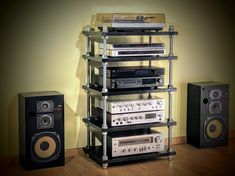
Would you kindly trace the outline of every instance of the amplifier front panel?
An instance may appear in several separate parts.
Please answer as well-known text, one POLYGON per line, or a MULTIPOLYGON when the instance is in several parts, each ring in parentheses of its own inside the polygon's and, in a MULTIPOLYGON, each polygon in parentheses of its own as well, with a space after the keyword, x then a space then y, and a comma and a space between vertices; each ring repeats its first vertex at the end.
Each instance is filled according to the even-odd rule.
POLYGON ((156 152, 160 152, 164 151, 164 139, 163 134, 159 133, 153 133, 155 134, 151 134, 132 136, 122 137, 112 138, 112 157, 124 156, 129 155, 141 154, 146 153, 156 152))
MULTIPOLYGON (((127 113, 135 112, 150 111, 164 110, 165 108, 165 99, 164 99, 158 98, 160 99, 147 99, 131 101, 117 101, 113 102, 109 101, 107 103, 107 111, 112 114, 127 113)), ((97 107, 103 109, 103 101, 99 100, 100 99, 95 99, 95 107, 97 107)))
POLYGON ((163 110, 160 111, 156 111, 144 112, 136 113, 118 114, 110 115, 109 119, 110 117, 111 126, 118 126, 129 125, 140 124, 149 123, 160 122, 164 122, 165 120, 165 111, 163 110))

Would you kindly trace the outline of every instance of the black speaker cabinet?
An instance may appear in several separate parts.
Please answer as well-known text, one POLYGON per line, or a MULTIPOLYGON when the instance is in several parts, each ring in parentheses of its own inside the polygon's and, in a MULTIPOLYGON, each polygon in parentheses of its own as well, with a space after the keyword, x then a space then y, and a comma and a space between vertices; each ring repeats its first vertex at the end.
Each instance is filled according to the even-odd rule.
POLYGON ((64 98, 63 94, 53 91, 48 92, 22 93, 19 94, 19 155, 20 163, 26 170, 43 168, 56 166, 60 166, 64 165, 64 98))
POLYGON ((228 141, 228 127, 229 105, 229 85, 227 84, 215 82, 200 82, 196 83, 188 83, 187 110, 187 142, 190 144, 195 146, 199 148, 203 148, 227 145, 228 141))

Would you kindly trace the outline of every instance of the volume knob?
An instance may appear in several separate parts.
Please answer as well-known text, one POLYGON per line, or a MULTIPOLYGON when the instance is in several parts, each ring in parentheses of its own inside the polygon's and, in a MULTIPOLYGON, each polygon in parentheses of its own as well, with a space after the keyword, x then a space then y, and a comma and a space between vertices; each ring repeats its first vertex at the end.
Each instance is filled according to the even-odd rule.
POLYGON ((155 139, 156 144, 157 143, 160 143, 160 137, 158 135, 155 139))
POLYGON ((159 83, 163 83, 163 82, 162 78, 158 78, 160 79, 157 79, 158 84, 159 83))
POLYGON ((123 82, 117 81, 117 85, 121 85, 122 83, 123 82))

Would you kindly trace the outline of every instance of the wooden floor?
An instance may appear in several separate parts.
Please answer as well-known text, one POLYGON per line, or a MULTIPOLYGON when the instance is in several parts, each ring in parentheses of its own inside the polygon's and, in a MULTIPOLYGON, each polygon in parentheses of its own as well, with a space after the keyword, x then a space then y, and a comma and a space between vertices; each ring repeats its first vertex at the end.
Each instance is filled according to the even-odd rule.
POLYGON ((166 175, 179 176, 183 175, 187 176, 202 175, 211 175, 215 176, 220 175, 235 175, 234 168, 235 170, 235 139, 230 139, 228 147, 220 147, 208 149, 198 149, 189 145, 185 144, 181 145, 175 145, 174 148, 178 154, 169 162, 164 156, 164 158, 141 162, 124 165, 112 166, 104 169, 88 158, 84 154, 82 150, 78 150, 78 155, 75 157, 66 157, 66 164, 64 167, 60 167, 30 171, 25 171, 17 164, 19 163, 14 163, 10 166, 0 166, 0 175, 3 176, 13 175, 16 176, 31 176, 29 175, 38 176, 62 176, 66 175, 71 176, 135 176, 154 176, 158 175, 161 176, 166 175))

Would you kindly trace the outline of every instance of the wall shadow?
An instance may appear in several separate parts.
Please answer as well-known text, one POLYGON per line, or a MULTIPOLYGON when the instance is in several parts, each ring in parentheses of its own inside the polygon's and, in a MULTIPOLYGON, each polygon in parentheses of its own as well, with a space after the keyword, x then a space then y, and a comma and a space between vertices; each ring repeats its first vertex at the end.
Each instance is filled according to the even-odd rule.
POLYGON ((83 32, 80 32, 76 43, 76 48, 78 48, 79 49, 81 54, 80 53, 79 61, 77 67, 77 69, 75 75, 78 79, 80 83, 79 88, 79 94, 78 92, 79 97, 77 97, 78 99, 78 101, 76 109, 76 114, 80 121, 80 127, 78 133, 78 140, 77 145, 78 147, 82 147, 86 145, 87 138, 86 137, 86 127, 84 123, 82 121, 82 117, 83 119, 86 115, 87 102, 86 98, 86 94, 84 90, 82 88, 82 84, 83 86, 86 82, 86 63, 84 59, 82 58, 82 54, 86 53, 85 52, 86 39, 85 38, 82 33, 83 32))
POLYGON ((76 114, 69 105, 65 102, 64 103, 64 129, 65 145, 65 149, 77 148, 77 146, 72 146, 74 145, 69 146, 68 144, 73 144, 75 143, 73 142, 78 140, 78 133, 77 129, 79 128, 80 121, 77 117, 76 114), (76 139, 70 137, 72 136, 76 136, 76 139), (72 129, 76 129, 77 130, 72 130, 72 129))
POLYGON ((179 90, 178 101, 177 105, 179 117, 178 118, 177 125, 179 125, 179 130, 180 130, 179 134, 183 134, 184 137, 186 134, 187 117, 187 83, 180 83, 178 88, 179 90))
POLYGON ((19 147, 19 126, 18 109, 18 95, 15 95, 10 102, 8 106, 7 116, 8 120, 8 152, 9 156, 16 155, 18 155, 19 147))

